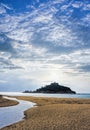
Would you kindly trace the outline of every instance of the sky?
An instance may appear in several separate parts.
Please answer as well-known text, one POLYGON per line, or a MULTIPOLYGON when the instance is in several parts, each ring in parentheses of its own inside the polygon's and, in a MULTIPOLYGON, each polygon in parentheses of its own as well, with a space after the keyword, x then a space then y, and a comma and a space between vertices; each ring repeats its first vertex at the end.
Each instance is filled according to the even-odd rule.
POLYGON ((25 90, 34 90, 40 87, 53 82, 57 82, 62 85, 68 86, 73 90, 79 93, 90 93, 90 0, 0 0, 0 91, 16 91, 21 92, 25 90))

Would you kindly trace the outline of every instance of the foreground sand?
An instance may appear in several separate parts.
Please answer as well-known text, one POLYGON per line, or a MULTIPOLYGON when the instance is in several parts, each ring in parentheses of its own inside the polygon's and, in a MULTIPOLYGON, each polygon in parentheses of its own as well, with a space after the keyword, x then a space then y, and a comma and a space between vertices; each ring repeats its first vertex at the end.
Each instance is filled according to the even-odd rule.
POLYGON ((18 104, 18 102, 13 100, 6 99, 2 97, 2 99, 0 96, 0 107, 6 107, 16 105, 18 104))
POLYGON ((26 97, 16 97, 19 99, 27 100, 29 101, 36 102, 38 106, 30 109, 26 111, 25 112, 26 117, 25 120, 2 129, 0 130, 90 130, 90 99, 64 99, 50 98, 26 97))

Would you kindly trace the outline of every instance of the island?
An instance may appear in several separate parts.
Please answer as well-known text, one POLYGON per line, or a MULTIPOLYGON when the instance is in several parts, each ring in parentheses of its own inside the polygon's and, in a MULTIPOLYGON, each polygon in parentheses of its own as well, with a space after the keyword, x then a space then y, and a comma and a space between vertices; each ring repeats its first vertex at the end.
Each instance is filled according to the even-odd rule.
POLYGON ((59 83, 54 82, 54 83, 49 84, 51 85, 47 85, 45 86, 35 90, 36 91, 29 91, 27 90, 23 92, 25 93, 54 93, 67 94, 76 94, 76 92, 71 90, 69 87, 64 86, 57 84, 59 83))

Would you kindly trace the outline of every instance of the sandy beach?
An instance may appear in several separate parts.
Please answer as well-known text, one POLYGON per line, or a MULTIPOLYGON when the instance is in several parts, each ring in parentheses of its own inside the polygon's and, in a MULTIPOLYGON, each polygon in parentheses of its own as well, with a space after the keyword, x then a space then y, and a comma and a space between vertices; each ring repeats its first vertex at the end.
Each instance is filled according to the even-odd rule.
POLYGON ((22 96, 24 97, 16 97, 19 99, 25 100, 37 103, 37 106, 30 109, 26 111, 25 112, 25 119, 20 122, 17 123, 1 129, 2 130, 90 130, 90 99, 69 99, 53 98, 35 97, 26 97, 22 96))

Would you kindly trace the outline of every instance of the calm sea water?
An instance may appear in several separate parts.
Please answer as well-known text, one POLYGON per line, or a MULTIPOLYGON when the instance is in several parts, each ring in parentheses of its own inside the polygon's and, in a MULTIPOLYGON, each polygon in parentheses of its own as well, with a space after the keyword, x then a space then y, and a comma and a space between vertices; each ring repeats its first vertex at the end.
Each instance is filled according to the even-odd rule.
POLYGON ((36 93, 27 93, 13 92, 0 92, 0 94, 4 95, 15 96, 29 96, 42 97, 50 97, 63 98, 90 98, 90 94, 50 94, 36 93))
POLYGON ((14 98, 8 98, 12 100, 16 100, 20 103, 18 105, 7 107, 0 107, 0 129, 4 127, 12 124, 22 120, 24 117, 24 111, 34 106, 36 104, 31 102, 20 100, 18 100, 14 98))

